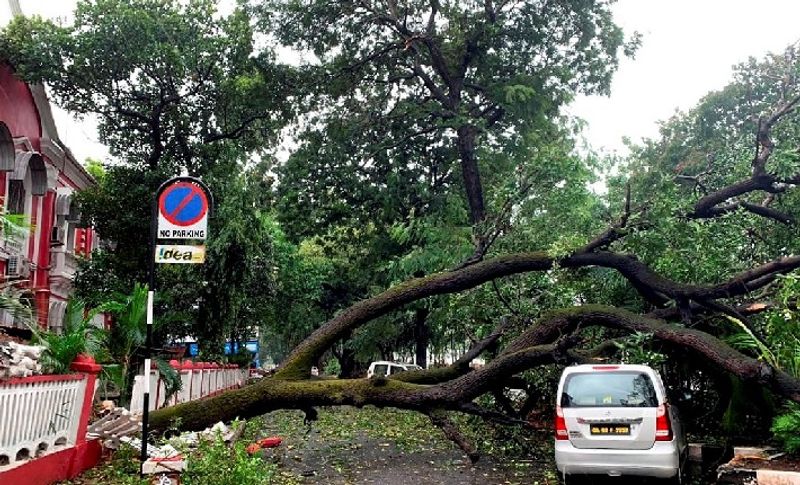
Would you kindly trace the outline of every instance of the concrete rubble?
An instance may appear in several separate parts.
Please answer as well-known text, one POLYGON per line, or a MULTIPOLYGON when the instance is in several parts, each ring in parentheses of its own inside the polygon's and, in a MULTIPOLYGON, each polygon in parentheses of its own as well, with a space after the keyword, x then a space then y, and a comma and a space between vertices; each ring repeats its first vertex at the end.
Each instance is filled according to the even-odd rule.
POLYGON ((14 342, 2 342, 0 345, 0 380, 10 378, 22 378, 42 374, 42 368, 40 362, 41 355, 45 348, 42 346, 34 346, 21 344, 14 342))
MULTIPOLYGON (((226 442, 233 442, 239 437, 244 429, 243 425, 236 428, 231 428, 220 422, 200 432, 187 432, 170 439, 168 443, 158 447, 148 445, 148 459, 143 466, 143 474, 173 473, 183 471, 186 466, 186 462, 180 450, 197 447, 201 441, 210 441, 219 436, 226 442)), ((119 440, 137 449, 141 449, 141 440, 134 438, 127 437, 119 440)))

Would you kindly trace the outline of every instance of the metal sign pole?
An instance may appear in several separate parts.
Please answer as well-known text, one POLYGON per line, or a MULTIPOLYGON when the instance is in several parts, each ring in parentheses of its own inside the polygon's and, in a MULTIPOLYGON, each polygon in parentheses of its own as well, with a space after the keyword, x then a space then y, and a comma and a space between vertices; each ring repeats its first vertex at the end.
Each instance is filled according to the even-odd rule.
MULTIPOLYGON (((142 425, 141 464, 140 472, 143 476, 144 464, 148 457, 147 446, 149 432, 148 427, 150 392, 150 378, 152 350, 152 331, 154 316, 154 295, 156 287, 156 266, 158 246, 158 239, 206 239, 207 219, 211 214, 213 206, 213 197, 207 186, 199 179, 184 176, 169 179, 158 188, 152 201, 150 229, 148 273, 148 286, 146 340, 144 352, 144 385, 142 425), (167 221, 165 234, 159 234, 162 216, 167 221)), ((194 248, 183 246, 171 246, 181 253, 180 257, 170 259, 166 253, 158 262, 163 263, 203 263, 205 255, 205 247, 201 246, 200 258, 195 258, 191 252, 184 254, 183 251, 194 248)))
POLYGON ((144 464, 148 457, 147 451, 148 441, 148 427, 150 392, 151 375, 152 331, 154 312, 154 295, 156 283, 155 260, 155 253, 158 217, 157 210, 157 193, 152 202, 150 228, 148 272, 148 289, 146 323, 146 341, 144 351, 144 385, 142 427, 141 460, 141 467, 140 471, 143 475, 144 464))

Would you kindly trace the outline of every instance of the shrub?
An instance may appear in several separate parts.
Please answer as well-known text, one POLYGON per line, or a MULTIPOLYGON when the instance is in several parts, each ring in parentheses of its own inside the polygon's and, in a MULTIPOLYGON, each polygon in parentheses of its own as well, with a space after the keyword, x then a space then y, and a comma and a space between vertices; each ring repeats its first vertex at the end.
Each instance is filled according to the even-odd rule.
POLYGON ((251 456, 245 450, 245 444, 241 442, 237 443, 232 447, 227 446, 220 436, 214 440, 201 443, 200 447, 188 456, 187 470, 182 476, 183 482, 187 485, 264 485, 274 483, 279 479, 277 465, 263 460, 258 454, 251 456))
POLYGON ((787 413, 777 416, 774 421, 771 430, 775 436, 783 445, 783 449, 791 453, 795 453, 800 452, 800 405, 791 402, 787 413))
POLYGON ((332 358, 327 360, 324 367, 323 372, 324 374, 329 375, 337 376, 341 371, 341 367, 338 360, 332 358))

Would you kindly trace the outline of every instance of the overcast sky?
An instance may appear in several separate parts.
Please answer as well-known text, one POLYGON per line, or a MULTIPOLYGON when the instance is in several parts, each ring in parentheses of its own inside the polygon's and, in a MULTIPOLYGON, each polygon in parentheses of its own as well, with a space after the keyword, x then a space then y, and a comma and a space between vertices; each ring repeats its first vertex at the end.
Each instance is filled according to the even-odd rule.
POLYGON ((800 40, 800 0, 620 0, 615 7, 615 18, 626 32, 638 31, 643 34, 643 43, 634 60, 624 59, 614 79, 610 97, 582 97, 572 105, 570 111, 590 123, 584 135, 593 147, 624 152, 622 138, 628 135, 633 141, 657 135, 658 121, 667 119, 678 108, 684 110, 690 108, 706 93, 723 87, 731 79, 732 66, 752 57, 762 58, 769 51, 781 51, 788 45, 800 40))
MULTIPOLYGON (((657 135, 657 121, 667 119, 676 108, 689 109, 707 92, 723 87, 731 77, 731 67, 751 56, 761 57, 770 51, 779 51, 789 44, 800 40, 800 0, 620 0, 614 8, 616 20, 627 32, 638 31, 644 35, 643 44, 634 60, 623 60, 614 80, 610 97, 580 97, 568 111, 588 121, 585 137, 594 148, 623 151, 622 137, 626 136, 635 140, 657 135)), ((60 136, 81 162, 87 157, 106 158, 109 151, 98 143, 94 120, 77 121, 57 108, 55 115, 60 136)), ((67 18, 74 7, 75 0, 19 0, 24 13, 67 18)), ((8 14, 7 0, 1 0, 0 24, 8 14)))

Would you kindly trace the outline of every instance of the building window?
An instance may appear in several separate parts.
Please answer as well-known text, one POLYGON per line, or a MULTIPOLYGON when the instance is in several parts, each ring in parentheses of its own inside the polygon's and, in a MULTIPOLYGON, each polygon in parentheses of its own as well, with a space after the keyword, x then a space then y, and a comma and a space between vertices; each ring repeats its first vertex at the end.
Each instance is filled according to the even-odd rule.
POLYGON ((9 214, 24 214, 25 206, 25 192, 22 180, 11 179, 9 182, 9 189, 7 210, 9 214))
POLYGON ((66 251, 70 253, 74 253, 75 251, 76 224, 68 222, 66 224, 67 232, 66 251))
POLYGON ((12 136, 6 124, 0 122, 0 171, 13 171, 15 164, 15 150, 12 136))

